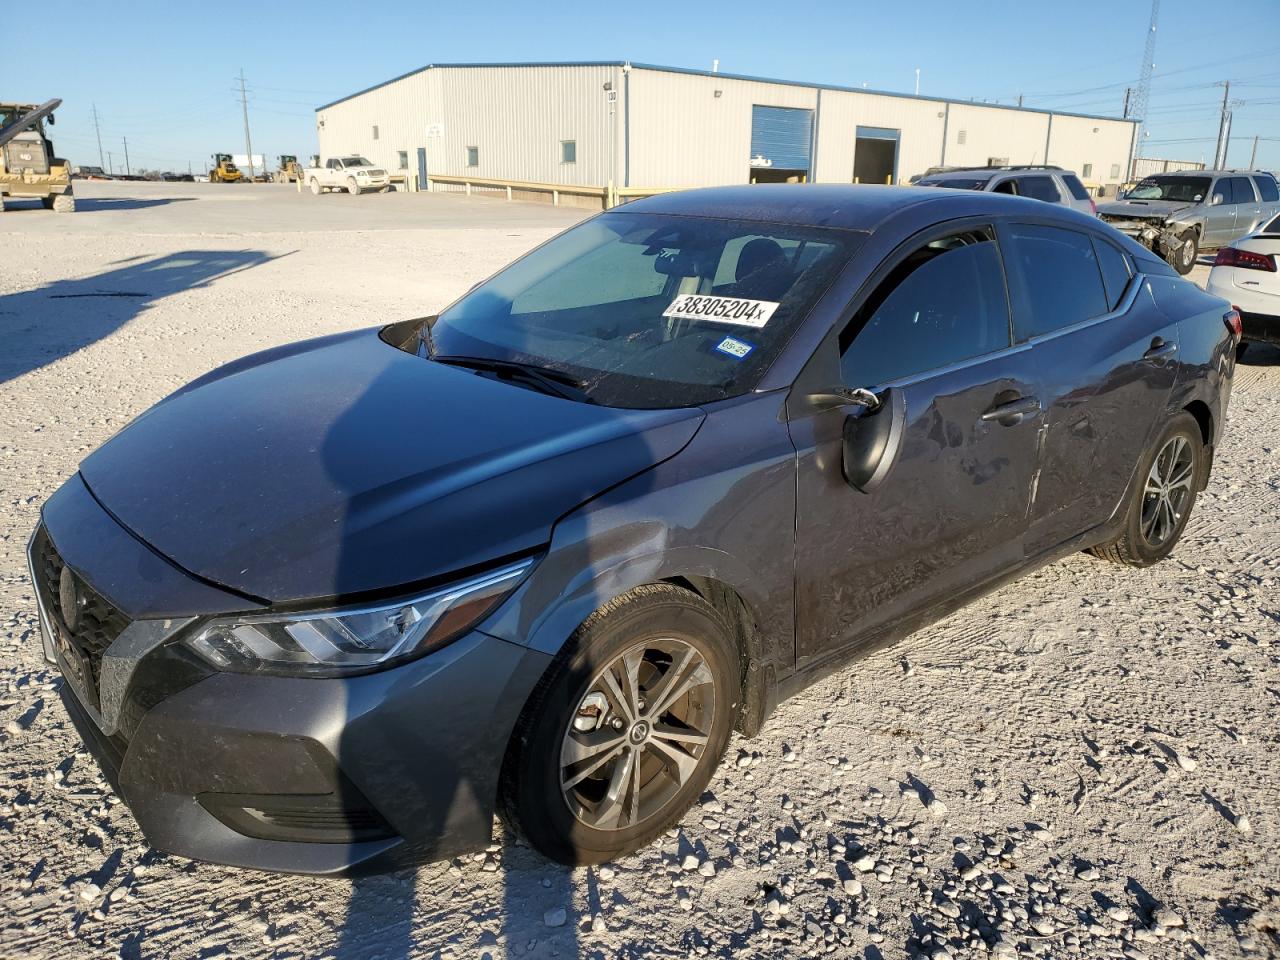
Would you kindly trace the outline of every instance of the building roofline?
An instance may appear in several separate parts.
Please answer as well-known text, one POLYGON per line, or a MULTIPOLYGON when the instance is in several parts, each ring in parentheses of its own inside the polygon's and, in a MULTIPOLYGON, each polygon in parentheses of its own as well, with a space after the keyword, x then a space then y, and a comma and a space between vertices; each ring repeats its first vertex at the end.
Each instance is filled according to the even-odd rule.
POLYGON ((843 85, 810 82, 702 69, 667 66, 640 62, 616 61, 549 61, 513 62, 435 63, 416 69, 317 107, 317 112, 363 95, 415 75, 438 68, 600 67, 627 67, 640 70, 774 84, 813 89, 891 97, 909 100, 979 107, 1045 115, 1136 124, 1141 122, 1139 118, 1128 118, 1053 109, 989 103, 972 100, 924 95, 843 85))

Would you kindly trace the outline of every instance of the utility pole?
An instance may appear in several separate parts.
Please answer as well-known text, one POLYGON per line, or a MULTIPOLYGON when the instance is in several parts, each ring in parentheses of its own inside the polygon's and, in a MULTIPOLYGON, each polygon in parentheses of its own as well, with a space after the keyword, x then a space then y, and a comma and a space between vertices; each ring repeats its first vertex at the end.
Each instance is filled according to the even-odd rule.
POLYGON ((99 118, 96 109, 96 102, 92 107, 92 118, 94 123, 98 146, 100 166, 103 166, 103 152, 99 124, 99 118))
POLYGON ((122 137, 124 151, 126 171, 126 176, 131 176, 127 146, 127 137, 122 137))
POLYGON ((1259 140, 1259 136, 1255 135, 1253 143, 1249 165, 1249 169, 1255 169, 1256 155, 1259 140))
POLYGON ((1225 164, 1225 152, 1222 147, 1228 126, 1228 102, 1230 81, 1222 81, 1214 85, 1224 85, 1224 94, 1222 103, 1220 125, 1214 163, 1214 169, 1221 169, 1225 164))
POLYGON ((915 96, 919 97, 920 91, 920 68, 915 68, 915 96))
POLYGON ((247 160, 250 172, 250 180, 252 181, 255 175, 249 123, 247 111, 247 97, 245 87, 246 82, 242 67, 239 75, 240 95, 242 107, 247 160))
POLYGON ((1126 119, 1130 117, 1130 101, 1132 92, 1132 88, 1126 88, 1124 97, 1122 117, 1126 119))
POLYGON ((113 155, 110 151, 107 151, 107 174, 114 174, 113 155))

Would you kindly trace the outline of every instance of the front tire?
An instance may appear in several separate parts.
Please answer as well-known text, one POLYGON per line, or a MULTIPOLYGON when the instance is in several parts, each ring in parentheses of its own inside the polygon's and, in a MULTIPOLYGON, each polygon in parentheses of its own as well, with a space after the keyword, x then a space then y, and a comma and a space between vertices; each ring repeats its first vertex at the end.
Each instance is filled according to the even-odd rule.
POLYGON ((1199 423, 1185 410, 1173 418, 1143 458, 1138 473, 1140 481, 1130 500, 1121 534, 1110 542, 1092 548, 1091 552, 1103 559, 1134 567, 1145 567, 1157 563, 1170 555, 1184 531, 1203 480, 1205 454, 1199 423))
POLYGON ((1186 275, 1191 272, 1197 261, 1199 250, 1199 235, 1194 229, 1188 229, 1179 235, 1177 245, 1169 252, 1167 260, 1179 275, 1186 275))
POLYGON ((360 188, 353 176, 347 180, 347 189, 350 195, 355 196, 360 194, 360 188))
POLYGON ((607 604, 575 631, 530 698, 513 735, 503 767, 502 790, 504 816, 545 856, 565 864, 591 864, 610 860, 642 848, 671 827, 703 792, 724 752, 737 718, 740 700, 739 661, 732 628, 716 610, 692 592, 667 584, 644 585, 607 604))
POLYGON ((51 205, 53 212, 66 213, 75 212, 75 200, 73 195, 69 192, 54 196, 51 205))

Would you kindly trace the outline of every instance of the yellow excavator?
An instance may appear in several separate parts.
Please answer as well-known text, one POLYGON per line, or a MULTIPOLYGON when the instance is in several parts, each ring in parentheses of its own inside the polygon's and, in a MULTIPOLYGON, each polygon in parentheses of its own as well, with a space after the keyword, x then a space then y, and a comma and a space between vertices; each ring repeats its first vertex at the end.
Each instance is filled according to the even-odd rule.
POLYGON ((68 161, 55 155, 53 144, 45 133, 45 122, 52 125, 54 121, 53 111, 62 104, 60 99, 53 99, 41 105, 0 103, 0 212, 4 209, 5 197, 40 199, 45 208, 60 212, 72 212, 75 208, 68 161))
POLYGON ((240 182, 244 179, 244 175, 234 163, 230 154, 217 153, 212 156, 214 164, 209 173, 209 182, 214 183, 233 183, 240 182))

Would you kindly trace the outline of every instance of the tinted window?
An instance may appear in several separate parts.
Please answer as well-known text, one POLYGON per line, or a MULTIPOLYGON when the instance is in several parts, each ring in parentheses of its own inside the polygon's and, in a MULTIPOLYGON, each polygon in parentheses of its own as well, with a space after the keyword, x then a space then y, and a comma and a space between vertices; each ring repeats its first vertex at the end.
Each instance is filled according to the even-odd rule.
POLYGON ((1261 197, 1264 202, 1274 202, 1280 199, 1280 190, 1277 189, 1277 184, 1275 180, 1266 176, 1255 176, 1253 179, 1256 186, 1261 197))
POLYGON ((1019 340, 1043 334, 1110 312, 1098 265, 1089 236, 1072 230, 1032 224, 1011 224, 1012 248, 1007 254, 1017 265, 1022 278, 1026 315, 1015 316, 1015 329, 1019 340))
MULTIPOLYGON (((1067 174, 1063 176, 1063 180, 1073 197, 1077 200, 1088 200, 1089 196, 1088 192, 1078 178, 1072 174, 1067 174)), ((1118 169, 1113 173, 1113 177, 1118 175, 1118 169)))
POLYGON ((894 268, 842 334, 842 379, 849 386, 877 385, 999 350, 1009 345, 1009 315, 1003 275, 998 250, 991 234, 985 230, 956 234, 928 243, 912 253, 894 268))
POLYGON ((923 178, 916 184, 920 186, 941 187, 956 189, 981 190, 989 182, 989 178, 923 178))
POLYGON ((1094 248, 1101 271, 1109 309, 1114 310, 1119 304, 1132 277, 1127 257, 1112 244, 1095 237, 1093 238, 1094 248))
POLYGON ((1229 180, 1231 194, 1225 202, 1243 204, 1256 202, 1256 197, 1249 179, 1244 177, 1234 177, 1229 180))
POLYGON ((1026 176, 1016 178, 1017 189, 1020 195, 1048 202, 1058 203, 1061 199, 1061 195, 1052 178, 1045 176, 1026 176))

